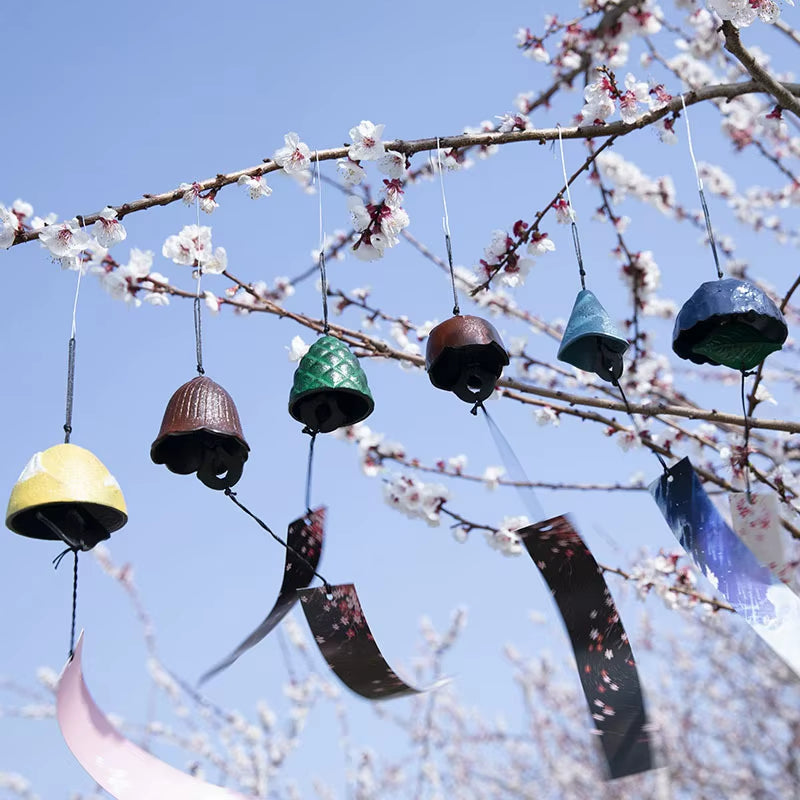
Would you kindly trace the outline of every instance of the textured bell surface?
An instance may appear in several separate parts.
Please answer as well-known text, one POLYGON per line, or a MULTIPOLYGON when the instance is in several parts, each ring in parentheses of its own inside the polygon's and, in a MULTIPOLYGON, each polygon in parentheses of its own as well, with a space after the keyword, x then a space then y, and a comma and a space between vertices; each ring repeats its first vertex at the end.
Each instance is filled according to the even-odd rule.
POLYGON ((295 372, 289 399, 289 412, 293 418, 303 423, 310 431, 325 433, 357 423, 370 415, 374 408, 374 402, 368 384, 366 374, 346 344, 333 336, 325 335, 315 341, 301 360, 295 372))
POLYGON ((680 357, 699 364, 723 365, 738 370, 748 371, 760 364, 770 353, 780 350, 787 336, 788 330, 782 313, 766 293, 750 282, 730 278, 703 283, 682 307, 676 319, 673 334, 673 349, 680 357))
POLYGON ((167 406, 158 436, 151 446, 151 459, 158 464, 165 464, 170 471, 180 474, 197 473, 197 477, 208 487, 220 490, 232 487, 240 478, 250 449, 244 438, 237 409, 230 395, 218 384, 206 376, 198 376, 180 387, 172 396, 167 406))
POLYGON ((585 371, 594 373, 604 380, 611 382, 618 380, 623 371, 623 356, 630 345, 617 329, 605 309, 591 291, 584 289, 578 294, 557 354, 558 359, 585 371))
POLYGON ((91 452, 73 444, 59 444, 44 451, 35 453, 24 469, 13 489, 9 500, 6 517, 6 526, 14 532, 27 537, 49 540, 61 540, 71 547, 87 551, 127 523, 127 511, 124 497, 117 481, 100 460, 91 452))
POLYGON ((426 352, 426 368, 431 382, 435 387, 455 393, 460 399, 468 403, 477 403, 489 397, 509 360, 508 354, 496 329, 487 321, 478 317, 464 315, 453 317, 438 325, 430 332, 426 352))

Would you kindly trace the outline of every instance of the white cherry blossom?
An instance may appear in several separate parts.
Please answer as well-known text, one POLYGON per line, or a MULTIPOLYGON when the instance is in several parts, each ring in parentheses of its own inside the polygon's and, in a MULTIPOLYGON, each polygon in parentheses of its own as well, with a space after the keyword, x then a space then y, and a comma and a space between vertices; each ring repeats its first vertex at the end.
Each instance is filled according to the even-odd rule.
POLYGON ((381 139, 384 128, 383 124, 376 125, 369 121, 363 119, 359 124, 351 129, 349 133, 352 143, 348 149, 348 156, 352 161, 371 160, 377 160, 386 153, 381 139))
POLYGON ((248 189, 248 192, 251 199, 257 199, 268 196, 272 194, 272 188, 267 185, 264 175, 251 176, 243 175, 238 179, 237 184, 248 189))
POLYGON ((377 166, 380 171, 392 179, 398 179, 404 176, 406 169, 406 160, 404 155, 396 151, 387 151, 384 155, 379 158, 377 162, 377 166))
POLYGON ((127 235, 126 230, 122 224, 117 218, 117 211, 113 208, 108 206, 103 209, 100 215, 100 219, 95 222, 92 229, 93 234, 98 243, 105 248, 109 248, 125 239, 127 235))
POLYGON ((79 225, 77 218, 60 223, 44 227, 39 234, 39 239, 43 246, 47 248, 55 258, 75 258, 90 244, 90 237, 79 225))
POLYGON ((337 161, 337 169, 346 187, 351 187, 360 184, 366 177, 366 171, 358 164, 349 158, 342 158, 337 161))
POLYGON ((0 203, 0 249, 6 249, 10 248, 20 227, 19 220, 16 214, 9 210, 0 203))
POLYGON ((276 150, 273 156, 273 160, 288 174, 296 174, 310 169, 311 164, 310 153, 311 155, 310 147, 301 141, 297 133, 293 132, 289 132, 284 137, 285 146, 276 150))

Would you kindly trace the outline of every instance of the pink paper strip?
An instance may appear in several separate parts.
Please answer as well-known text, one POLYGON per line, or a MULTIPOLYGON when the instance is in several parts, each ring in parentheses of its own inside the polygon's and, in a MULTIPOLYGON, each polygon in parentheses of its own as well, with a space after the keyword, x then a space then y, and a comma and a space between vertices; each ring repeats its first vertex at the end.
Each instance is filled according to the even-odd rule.
POLYGON ((172 800, 245 800, 247 796, 202 781, 176 769, 143 750, 121 735, 114 727, 93 700, 83 679, 82 662, 83 633, 81 633, 72 659, 68 661, 60 677, 56 694, 57 719, 66 744, 86 772, 107 792, 117 800, 141 800, 161 798, 172 800))

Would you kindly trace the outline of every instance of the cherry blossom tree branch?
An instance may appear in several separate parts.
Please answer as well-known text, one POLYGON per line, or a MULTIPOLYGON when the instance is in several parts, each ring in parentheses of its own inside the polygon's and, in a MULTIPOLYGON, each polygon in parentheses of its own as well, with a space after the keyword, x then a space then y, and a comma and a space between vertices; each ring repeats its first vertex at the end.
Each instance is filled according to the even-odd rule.
MULTIPOLYGON (((646 127, 670 113, 677 111, 682 107, 681 98, 676 97, 658 109, 646 113, 630 124, 622 121, 573 127, 532 129, 520 131, 463 134, 443 137, 431 137, 408 141, 398 139, 384 143, 386 149, 398 151, 409 157, 417 153, 436 150, 438 146, 445 149, 458 149, 471 146, 490 146, 535 141, 541 144, 562 137, 566 139, 587 139, 623 136, 646 127)), ((713 85, 688 92, 684 96, 686 106, 717 98, 732 98, 751 93, 773 93, 773 89, 755 81, 713 85)), ((238 181, 243 176, 256 177, 282 169, 273 159, 265 158, 262 164, 215 176, 198 182, 196 192, 217 191, 238 181)), ((134 213, 158 206, 165 206, 183 199, 185 189, 176 188, 159 194, 147 194, 138 199, 113 206, 119 220, 134 213)), ((327 161, 348 157, 348 146, 312 151, 310 161, 327 161)), ((800 83, 779 83, 770 78, 774 84, 782 90, 782 96, 793 97, 800 94, 800 83)), ((17 233, 13 245, 19 245, 38 238, 39 230, 25 230, 17 233)), ((90 214, 76 215, 83 226, 89 226, 101 218, 100 211, 90 214)), ((800 104, 793 102, 799 109, 800 104)))
POLYGON ((722 23, 721 29, 725 39, 725 49, 738 60, 756 82, 760 84, 767 92, 773 96, 781 107, 792 112, 796 117, 800 118, 800 104, 792 91, 778 81, 765 69, 759 64, 753 56, 744 46, 741 41, 738 28, 731 21, 727 20, 722 23))

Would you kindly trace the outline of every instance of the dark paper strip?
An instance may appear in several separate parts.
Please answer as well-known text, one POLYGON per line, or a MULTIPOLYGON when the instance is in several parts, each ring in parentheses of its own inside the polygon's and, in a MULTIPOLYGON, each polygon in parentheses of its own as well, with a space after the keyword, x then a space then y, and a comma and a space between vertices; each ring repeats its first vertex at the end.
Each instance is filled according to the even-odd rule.
POLYGON ((651 484, 650 491, 673 533, 701 571, 734 608, 792 669, 800 675, 800 599, 762 564, 744 543, 730 528, 711 502, 688 458, 684 458, 651 484))
POLYGON ((320 507, 291 523, 288 528, 287 543, 291 549, 286 549, 286 561, 284 575, 278 598, 270 612, 254 631, 229 655, 200 678, 200 684, 232 665, 239 657, 266 637, 288 613, 298 600, 297 590, 308 587, 313 578, 321 556, 324 539, 325 507, 320 507), (301 559, 294 553, 300 553, 301 559))
POLYGON ((302 607, 314 637, 323 656, 331 669, 343 683, 355 693, 372 700, 387 699, 429 690, 414 688, 402 680, 388 665, 375 642, 362 610, 360 602, 353 584, 331 585, 332 595, 328 595, 324 586, 299 591, 302 607))
POLYGON ((651 738, 637 670, 631 648, 611 594, 592 554, 567 517, 559 516, 516 531, 548 585, 562 617, 572 644, 584 693, 607 759, 611 778, 617 778, 649 770, 654 767, 651 749, 651 738))

